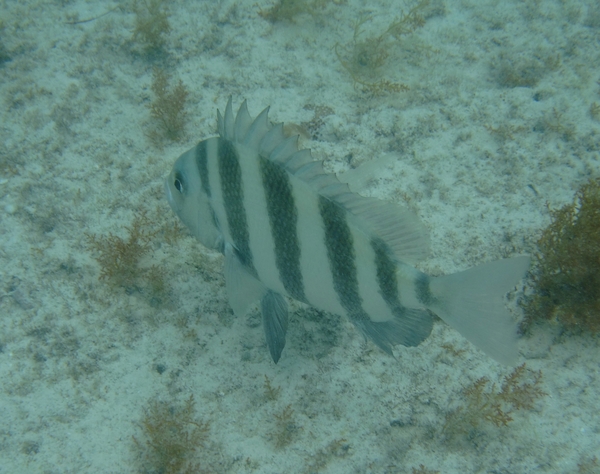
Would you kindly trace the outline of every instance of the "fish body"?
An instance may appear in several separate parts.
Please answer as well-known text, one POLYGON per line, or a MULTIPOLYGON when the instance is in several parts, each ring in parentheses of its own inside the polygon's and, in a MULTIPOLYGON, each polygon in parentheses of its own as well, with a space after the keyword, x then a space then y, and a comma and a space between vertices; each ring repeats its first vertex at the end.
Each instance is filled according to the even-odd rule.
POLYGON ((503 297, 523 276, 529 265, 529 257, 517 257, 484 264, 462 272, 440 277, 430 277, 410 265, 427 255, 428 241, 426 229, 411 213, 392 204, 355 194, 333 174, 325 173, 321 161, 315 161, 307 149, 298 149, 297 137, 285 137, 282 124, 272 125, 268 119, 268 108, 252 120, 245 101, 235 115, 230 98, 223 116, 218 112, 218 136, 202 141, 178 158, 165 184, 168 200, 173 210, 204 246, 221 251, 225 257, 225 276, 229 302, 236 316, 244 314, 253 303, 260 302, 267 344, 274 362, 278 361, 285 345, 288 316, 286 297, 306 303, 320 310, 347 316, 362 333, 390 355, 394 345, 416 346, 430 334, 435 313, 484 351, 501 362, 511 364, 516 360, 516 327, 504 305, 503 297))

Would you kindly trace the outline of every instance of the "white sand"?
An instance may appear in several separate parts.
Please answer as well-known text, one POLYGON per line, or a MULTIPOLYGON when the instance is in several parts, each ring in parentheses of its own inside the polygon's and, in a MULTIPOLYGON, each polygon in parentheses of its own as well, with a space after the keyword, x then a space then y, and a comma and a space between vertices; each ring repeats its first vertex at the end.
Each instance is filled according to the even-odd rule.
POLYGON ((410 90, 373 98, 359 89, 335 56, 335 44, 350 47, 354 22, 365 13, 374 17, 364 28, 367 35, 381 31, 400 11, 393 0, 332 2, 321 16, 299 15, 295 23, 271 23, 257 15, 270 1, 172 2, 164 55, 151 61, 131 38, 135 17, 130 5, 88 23, 66 24, 103 14, 118 3, 80 0, 57 2, 2 2, 0 41, 9 60, 0 65, 0 240, 0 473, 112 473, 153 472, 144 459, 143 415, 154 399, 178 408, 193 393, 199 420, 210 421, 210 441, 198 448, 196 462, 211 472, 252 473, 404 473, 420 466, 444 473, 571 473, 600 452, 600 381, 598 336, 560 336, 559 328, 544 323, 520 341, 521 359, 530 370, 543 370, 543 396, 532 410, 512 413, 514 421, 504 428, 484 423, 469 436, 444 437, 445 416, 461 404, 461 389, 483 375, 498 383, 511 369, 497 364, 440 321, 429 338, 417 348, 397 347, 395 360, 366 342, 347 320, 300 310, 292 314, 286 348, 278 365, 271 362, 257 312, 236 320, 227 305, 220 256, 208 252, 186 233, 174 246, 157 235, 143 265, 159 265, 168 275, 171 297, 157 306, 146 293, 124 291, 99 280, 100 268, 86 244, 85 233, 126 236, 134 216, 146 210, 157 230, 177 222, 164 197, 162 180, 179 154, 215 132, 216 112, 232 94, 236 106, 246 97, 253 116, 270 103, 272 120, 299 124, 313 118, 307 104, 332 107, 334 114, 325 117, 319 140, 303 140, 332 170, 341 171, 387 154, 393 156, 364 192, 411 206, 431 230, 432 253, 418 268, 434 275, 454 272, 485 261, 533 251, 541 230, 550 222, 548 208, 570 203, 578 186, 599 173, 600 123, 590 115, 590 104, 600 102, 600 9, 594 1, 435 1, 424 26, 392 47, 381 77, 408 85, 410 90), (152 65, 165 67, 190 90, 185 141, 157 149, 147 136, 152 126, 149 109, 152 65), (277 447, 277 416, 289 405, 293 411, 287 447, 277 447), (506 76, 516 70, 534 83, 516 88, 506 76), (276 401, 265 398, 264 377, 281 390, 276 401), (328 454, 327 445, 342 438, 342 449, 328 454), (440 345, 451 344, 463 352, 454 356, 440 345))

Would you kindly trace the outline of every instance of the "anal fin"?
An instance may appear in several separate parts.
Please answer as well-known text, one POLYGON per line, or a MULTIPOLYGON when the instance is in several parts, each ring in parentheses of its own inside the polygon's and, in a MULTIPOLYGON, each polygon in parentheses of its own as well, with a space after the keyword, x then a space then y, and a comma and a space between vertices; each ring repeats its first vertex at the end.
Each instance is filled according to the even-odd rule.
POLYGON ((403 308, 397 308, 394 318, 388 321, 376 322, 369 320, 363 320, 353 321, 363 334, 370 339, 386 353, 393 355, 392 350, 394 346, 399 344, 410 347, 419 345, 424 339, 428 337, 432 329, 433 323, 433 316, 428 310, 403 308))

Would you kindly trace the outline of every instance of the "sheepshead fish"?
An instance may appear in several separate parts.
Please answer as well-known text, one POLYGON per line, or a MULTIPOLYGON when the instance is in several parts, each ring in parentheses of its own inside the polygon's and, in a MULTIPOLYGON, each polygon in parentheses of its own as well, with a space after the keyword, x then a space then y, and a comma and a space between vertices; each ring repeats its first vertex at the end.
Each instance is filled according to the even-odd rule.
POLYGON ((440 277, 431 277, 410 266, 427 254, 428 239, 425 228, 413 214, 393 204, 355 194, 333 174, 325 173, 321 161, 314 161, 309 149, 298 149, 298 136, 286 137, 282 124, 271 125, 267 108, 252 120, 245 101, 235 115, 230 97, 223 116, 218 112, 218 136, 204 140, 178 158, 165 184, 168 200, 175 213, 203 245, 224 253, 226 287, 230 305, 236 315, 243 315, 253 303, 260 302, 267 345, 276 364, 285 346, 288 317, 287 297, 306 303, 320 310, 346 316, 364 335, 390 355, 394 345, 417 346, 431 333, 434 313, 486 353, 501 363, 514 364, 517 356, 517 328, 504 304, 504 296, 524 275, 529 265, 529 257, 521 256, 483 264, 465 271, 440 277))

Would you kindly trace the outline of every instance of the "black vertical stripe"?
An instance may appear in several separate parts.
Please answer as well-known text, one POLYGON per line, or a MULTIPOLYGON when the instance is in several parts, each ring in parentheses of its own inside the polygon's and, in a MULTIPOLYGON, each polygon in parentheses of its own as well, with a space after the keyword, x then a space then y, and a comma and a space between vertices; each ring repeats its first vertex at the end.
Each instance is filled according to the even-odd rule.
POLYGON ((389 255, 389 249, 386 243, 380 238, 375 237, 371 241, 371 246, 375 254, 376 275, 381 295, 391 309, 394 310, 400 305, 398 289, 398 282, 396 273, 397 269, 396 265, 389 255))
POLYGON ((252 253, 249 244, 249 233, 243 199, 243 193, 241 169, 239 162, 239 158, 233 145, 229 140, 218 138, 218 163, 219 175, 225 210, 230 233, 235 247, 237 251, 237 255, 243 265, 254 273, 256 273, 253 263, 252 253))
POLYGON ((202 188, 208 197, 211 197, 211 192, 208 174, 207 155, 207 139, 198 143, 195 150, 195 157, 200 176, 202 188))
POLYGON ((415 291, 418 301, 424 305, 429 306, 438 302, 431 292, 430 285, 430 277, 425 274, 421 274, 415 281, 415 291))
MULTIPOLYGON (((376 237, 371 240, 371 246, 374 251, 377 279, 381 296, 387 304, 396 320, 397 330, 393 340, 399 343, 410 346, 419 344, 429 333, 431 329, 431 318, 426 310, 409 310, 401 304, 398 287, 397 266, 391 256, 391 252, 388 246, 382 239, 376 237)), ((415 291, 418 301, 425 305, 431 304, 433 300, 429 286, 429 276, 422 274, 415 281, 415 291)))
POLYGON ((295 299, 306 302, 303 281, 300 264, 300 255, 301 251, 297 233, 297 220, 298 216, 291 185, 286 170, 267 159, 260 157, 260 168, 273 240, 274 239, 276 264, 282 284, 288 293, 295 299))
POLYGON ((362 301, 359 291, 353 238, 346 219, 346 211, 338 204, 323 196, 319 196, 319 209, 325 231, 325 242, 329 262, 332 274, 334 287, 342 306, 354 321, 369 319, 367 315, 362 308, 362 301))

